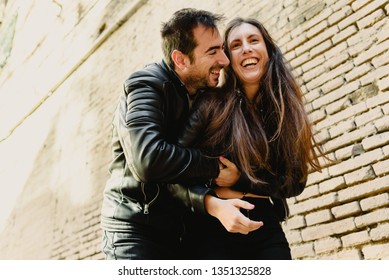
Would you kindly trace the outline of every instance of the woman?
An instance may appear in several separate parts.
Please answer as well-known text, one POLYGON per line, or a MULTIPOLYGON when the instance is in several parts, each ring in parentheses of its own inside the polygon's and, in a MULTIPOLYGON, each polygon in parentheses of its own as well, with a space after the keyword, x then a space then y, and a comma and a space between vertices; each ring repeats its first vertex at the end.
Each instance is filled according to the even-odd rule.
POLYGON ((188 258, 201 259, 291 259, 290 248, 280 223, 288 214, 286 198, 299 195, 304 189, 308 172, 308 164, 315 170, 320 170, 320 166, 315 148, 311 127, 303 105, 301 89, 291 73, 280 50, 276 45, 263 25, 254 19, 237 18, 228 23, 224 36, 225 51, 231 62, 225 72, 224 84, 220 89, 203 95, 197 99, 193 107, 193 113, 179 142, 185 146, 198 146, 211 156, 222 154, 237 165, 242 175, 232 188, 212 186, 219 197, 225 199, 238 198, 246 200, 255 205, 253 210, 241 210, 251 220, 263 221, 264 226, 246 235, 227 232, 220 222, 212 216, 187 216, 186 233, 182 241, 188 258))

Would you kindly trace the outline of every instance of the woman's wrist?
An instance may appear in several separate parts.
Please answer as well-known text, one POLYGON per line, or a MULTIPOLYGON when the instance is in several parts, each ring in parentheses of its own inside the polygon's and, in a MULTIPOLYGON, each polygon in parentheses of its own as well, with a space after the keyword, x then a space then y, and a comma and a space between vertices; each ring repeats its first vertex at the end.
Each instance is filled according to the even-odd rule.
POLYGON ((214 217, 217 217, 217 213, 220 200, 221 199, 212 195, 206 195, 204 199, 205 209, 206 212, 210 215, 214 217))

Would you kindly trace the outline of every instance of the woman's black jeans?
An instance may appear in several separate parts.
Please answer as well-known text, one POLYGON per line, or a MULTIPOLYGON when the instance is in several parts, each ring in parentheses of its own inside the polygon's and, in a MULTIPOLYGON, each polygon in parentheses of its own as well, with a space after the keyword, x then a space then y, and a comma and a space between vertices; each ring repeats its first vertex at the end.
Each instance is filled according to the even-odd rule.
POLYGON ((273 205, 269 199, 244 197, 244 199, 255 205, 255 209, 248 211, 242 209, 242 213, 249 217, 250 219, 265 222, 261 228, 246 235, 235 233, 229 233, 218 220, 210 216, 203 216, 200 220, 199 216, 190 215, 186 221, 186 233, 183 239, 184 259, 215 259, 246 260, 250 259, 259 260, 291 260, 290 248, 273 205))

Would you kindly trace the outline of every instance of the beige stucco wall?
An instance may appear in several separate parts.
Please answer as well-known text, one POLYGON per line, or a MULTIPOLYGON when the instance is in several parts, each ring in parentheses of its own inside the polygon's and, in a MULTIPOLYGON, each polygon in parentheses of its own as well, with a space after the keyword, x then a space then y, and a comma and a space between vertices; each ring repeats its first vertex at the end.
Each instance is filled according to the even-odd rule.
POLYGON ((0 259, 101 259, 99 217, 103 188, 108 175, 112 113, 125 78, 133 71, 148 63, 161 58, 159 31, 161 21, 167 20, 175 10, 184 7, 202 8, 225 14, 227 20, 235 16, 254 16, 264 23, 294 68, 305 94, 306 106, 314 125, 317 136, 331 156, 340 162, 327 165, 322 173, 311 173, 305 191, 299 196, 289 200, 292 215, 284 226, 292 249, 293 257, 297 259, 389 259, 389 144, 389 19, 389 0, 341 0, 311 1, 305 0, 217 1, 149 0, 117 1, 101 0, 57 1, 42 0, 38 1, 2 0, 0 6, 0 259))

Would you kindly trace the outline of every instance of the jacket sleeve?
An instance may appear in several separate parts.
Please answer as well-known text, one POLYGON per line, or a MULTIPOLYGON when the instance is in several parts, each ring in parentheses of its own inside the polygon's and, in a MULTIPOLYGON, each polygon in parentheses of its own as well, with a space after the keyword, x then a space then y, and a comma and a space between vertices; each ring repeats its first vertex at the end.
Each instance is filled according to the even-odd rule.
MULTIPOLYGON (((206 100, 200 97, 194 105, 193 110, 185 126, 178 139, 179 144, 184 147, 196 147, 201 140, 201 138, 204 134, 208 119, 206 115, 206 100)), ((174 186, 183 196, 179 199, 182 201, 191 209, 191 211, 197 214, 207 214, 205 207, 204 201, 206 195, 211 195, 216 196, 215 192, 205 184, 190 185, 178 185, 174 186)))
POLYGON ((204 199, 207 194, 208 195, 216 196, 215 190, 208 188, 205 184, 201 184, 189 186, 181 184, 169 184, 168 187, 169 190, 175 198, 181 201, 188 208, 193 212, 197 214, 208 214, 205 208, 204 199))
MULTIPOLYGON (((147 77, 147 79, 134 79, 130 82, 127 80, 124 88, 125 94, 122 95, 114 122, 118 129, 119 139, 123 148, 124 152, 129 168, 137 180, 145 183, 152 182, 164 183, 203 182, 218 175, 218 165, 216 160, 208 158, 198 150, 191 148, 185 148, 173 143, 168 142, 164 127, 165 123, 164 119, 165 115, 163 105, 163 94, 153 87, 151 81, 154 77, 147 77)), ((146 75, 145 71, 138 76, 146 75)))

